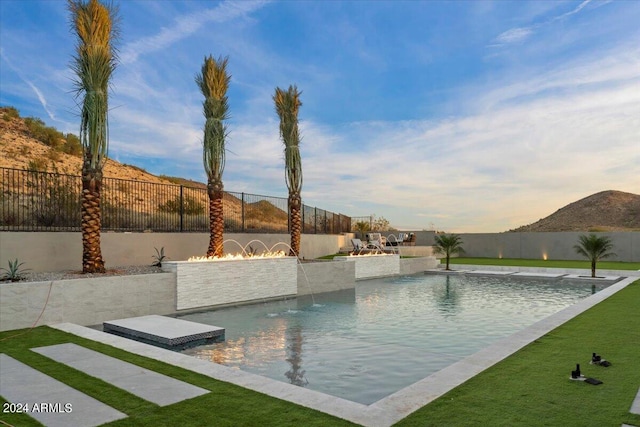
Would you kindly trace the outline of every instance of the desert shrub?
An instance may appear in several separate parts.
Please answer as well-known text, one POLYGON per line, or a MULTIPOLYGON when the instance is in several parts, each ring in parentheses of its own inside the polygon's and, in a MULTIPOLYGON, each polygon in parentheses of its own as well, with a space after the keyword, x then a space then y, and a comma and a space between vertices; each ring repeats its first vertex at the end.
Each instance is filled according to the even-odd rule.
MULTIPOLYGON (((204 205, 196 200, 195 198, 188 196, 184 196, 182 199, 182 210, 183 214, 188 215, 199 215, 204 213, 205 211, 204 205)), ((158 205, 158 209, 160 212, 171 213, 181 213, 181 201, 180 196, 176 196, 174 199, 166 201, 165 203, 158 205)))
POLYGON ((20 117, 19 111, 14 107, 13 107, 7 106, 9 107, 3 107, 4 112, 3 117, 4 121, 9 121, 20 117))
POLYGON ((144 168, 129 164, 123 163, 123 166, 125 166, 133 169, 140 172, 147 173, 149 173, 144 168))
POLYGON ((170 182, 174 184, 181 185, 185 180, 182 178, 175 177, 161 174, 161 175, 157 176, 160 178, 170 182))
POLYGON ((26 170, 30 172, 43 172, 47 170, 47 160, 39 157, 37 158, 29 160, 26 170))
POLYGON ((242 227, 241 221, 238 220, 233 218, 224 218, 224 230, 230 232, 241 231, 242 227))
POLYGON ((17 200, 10 200, 9 197, 4 195, 4 193, 0 193, 0 226, 16 226, 20 225, 19 214, 19 208, 15 202, 17 200))
POLYGON ((54 174, 31 171, 28 175, 26 180, 27 192, 29 196, 27 206, 29 214, 36 225, 48 227, 76 227, 80 222, 80 191, 77 180, 67 176, 54 174))
POLYGON ((54 162, 56 162, 60 161, 61 157, 61 152, 56 149, 52 148, 50 148, 47 153, 47 158, 54 162))
POLYGON ((65 139, 62 149, 64 153, 76 156, 80 156, 82 153, 82 145, 79 137, 71 133, 67 133, 65 139))
POLYGON ((62 145, 62 141, 67 139, 62 133, 53 127, 49 127, 39 118, 28 117, 24 121, 32 137, 38 140, 48 146, 55 148, 57 148, 62 145))

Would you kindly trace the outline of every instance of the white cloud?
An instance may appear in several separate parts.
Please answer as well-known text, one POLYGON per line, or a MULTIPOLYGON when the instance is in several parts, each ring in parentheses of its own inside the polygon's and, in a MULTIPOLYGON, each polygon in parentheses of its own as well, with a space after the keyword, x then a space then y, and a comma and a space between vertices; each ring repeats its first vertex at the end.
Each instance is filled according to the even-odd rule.
POLYGON ((48 106, 47 100, 43 94, 37 86, 31 81, 25 77, 22 73, 12 62, 5 54, 4 49, 0 49, 0 56, 4 62, 8 65, 11 70, 15 72, 18 77, 32 89, 46 113, 52 120, 56 120, 55 114, 48 106))
MULTIPOLYGON (((565 13, 560 14, 547 19, 545 21, 527 26, 512 28, 505 31, 498 35, 495 40, 495 44, 493 44, 489 47, 496 47, 518 43, 519 43, 527 39, 540 29, 553 23, 564 19, 581 12, 592 0, 585 0, 570 11, 565 13)), ((597 3, 597 8, 611 1, 602 1, 597 3)))
POLYGON ((496 39, 499 44, 503 44, 516 43, 524 40, 530 36, 533 32, 533 29, 529 27, 524 27, 522 28, 513 28, 506 31, 500 34, 496 39))
POLYGON ((176 17, 173 26, 162 28, 160 32, 154 35, 137 40, 123 47, 120 56, 121 62, 125 64, 131 63, 136 61, 140 55, 146 54, 164 49, 180 40, 190 36, 198 31, 206 24, 211 22, 216 23, 220 23, 229 21, 245 15, 263 6, 265 2, 261 1, 226 1, 221 3, 213 9, 201 10, 185 15, 176 17))

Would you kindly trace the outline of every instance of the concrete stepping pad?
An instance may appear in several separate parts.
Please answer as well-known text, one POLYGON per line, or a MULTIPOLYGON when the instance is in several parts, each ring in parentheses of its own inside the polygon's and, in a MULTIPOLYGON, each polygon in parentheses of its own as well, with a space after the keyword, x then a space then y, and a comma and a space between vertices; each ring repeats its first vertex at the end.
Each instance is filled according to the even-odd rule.
POLYGON ((517 272, 512 275, 515 276, 524 277, 545 278, 560 278, 566 275, 564 274, 566 273, 549 273, 527 272, 517 272))
POLYGON ((115 320, 103 322, 103 330, 118 335, 170 349, 179 346, 189 346, 214 340, 224 340, 225 329, 220 327, 202 324, 195 322, 158 315, 147 315, 138 317, 115 320))
POLYGON ((467 274, 472 275, 490 275, 503 276, 510 275, 514 274, 514 271, 508 271, 488 270, 472 270, 467 272, 467 274))
POLYGON ((634 401, 633 401, 630 409, 630 413, 640 415, 640 389, 639 389, 637 394, 635 397, 634 401))
POLYGON ((92 376, 100 379, 137 396, 145 400, 161 406, 165 406, 208 393, 209 391, 184 382, 135 365, 71 343, 67 343, 43 347, 35 348, 31 350, 92 376))
POLYGON ((622 278, 619 276, 599 276, 597 272, 596 273, 597 277, 593 278, 591 277, 590 273, 584 274, 583 275, 577 274, 569 274, 562 277, 565 279, 572 279, 592 281, 616 281, 622 278))
POLYGON ((19 361, 5 354, 0 354, 0 395, 10 403, 15 404, 28 404, 25 413, 48 427, 91 427, 128 417, 127 415, 19 361))

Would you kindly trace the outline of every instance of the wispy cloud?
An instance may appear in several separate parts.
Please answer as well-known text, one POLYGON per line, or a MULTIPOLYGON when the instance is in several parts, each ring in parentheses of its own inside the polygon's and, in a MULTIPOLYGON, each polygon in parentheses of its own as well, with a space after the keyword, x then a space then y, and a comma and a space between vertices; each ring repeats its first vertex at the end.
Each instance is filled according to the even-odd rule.
POLYGON ((166 48, 180 40, 186 38, 200 30, 204 25, 210 22, 220 23, 229 21, 245 15, 262 7, 266 3, 263 1, 225 1, 214 8, 196 12, 177 17, 174 22, 173 26, 161 29, 157 34, 137 40, 124 46, 121 51, 120 58, 123 64, 131 63, 136 61, 140 55, 151 53, 166 48))
POLYGON ((524 40, 530 36, 533 33, 534 29, 533 27, 524 27, 522 28, 513 28, 506 31, 499 35, 495 40, 500 44, 507 44, 516 43, 524 40))
MULTIPOLYGON (((511 28, 503 32, 496 37, 494 44, 490 45, 490 47, 496 47, 513 44, 516 44, 524 41, 534 34, 539 29, 552 23, 565 19, 582 11, 592 0, 585 0, 569 12, 554 16, 540 23, 532 24, 528 26, 511 28)), ((609 3, 609 1, 605 1, 598 5, 598 7, 603 5, 605 3, 609 3)))
POLYGON ((20 69, 15 66, 5 53, 4 49, 0 49, 0 56, 4 62, 8 65, 11 70, 15 72, 18 77, 32 89, 46 113, 52 120, 56 120, 56 117, 54 113, 48 106, 46 98, 37 86, 33 82, 28 79, 24 77, 20 69))

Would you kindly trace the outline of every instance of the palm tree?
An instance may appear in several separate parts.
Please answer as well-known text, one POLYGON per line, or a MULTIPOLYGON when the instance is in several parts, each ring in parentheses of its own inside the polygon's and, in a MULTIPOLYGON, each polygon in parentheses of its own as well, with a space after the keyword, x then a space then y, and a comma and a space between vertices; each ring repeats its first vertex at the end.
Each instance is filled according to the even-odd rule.
POLYGON ((579 236, 579 244, 574 246, 574 248, 578 254, 588 258, 591 262, 591 277, 596 278, 596 265, 599 260, 615 256, 616 254, 610 251, 614 246, 609 237, 605 236, 599 237, 593 233, 588 236, 584 235, 579 236))
POLYGON ((459 254, 464 252, 462 246, 462 241, 460 236, 455 234, 444 234, 440 235, 435 235, 435 244, 434 248, 436 253, 441 253, 445 255, 446 259, 446 270, 450 270, 449 266, 450 262, 450 258, 451 254, 459 254))
POLYGON ((363 239, 365 238, 365 234, 370 230, 370 223, 365 221, 360 221, 355 223, 355 230, 359 232, 360 234, 360 238, 363 239))
POLYGON ((196 82, 205 98, 203 105, 203 110, 206 120, 204 129, 203 152, 204 167, 208 177, 208 183, 207 187, 209 200, 210 230, 210 239, 207 256, 221 257, 224 251, 223 244, 224 221, 223 212, 223 185, 222 178, 225 162, 225 139, 228 133, 226 124, 222 122, 229 118, 228 111, 228 103, 226 94, 231 77, 227 72, 228 57, 215 59, 211 55, 205 58, 200 75, 196 75, 196 82))
POLYGON ((285 159, 286 181, 289 192, 288 204, 289 210, 291 243, 290 256, 300 256, 300 239, 302 228, 301 210, 302 206, 301 192, 302 184, 302 167, 299 149, 300 137, 298 129, 298 112, 301 105, 300 93, 295 85, 289 87, 287 92, 277 87, 273 98, 275 105, 276 111, 280 119, 280 136, 285 146, 285 159))
POLYGON ((102 170, 107 159, 108 149, 108 89, 109 81, 117 65, 117 54, 112 43, 117 36, 117 10, 111 6, 106 6, 95 0, 70 0, 68 6, 71 16, 72 29, 77 35, 76 53, 73 59, 72 68, 77 78, 75 82, 77 98, 82 96, 81 111, 80 139, 83 147, 81 220, 83 251, 83 273, 105 272, 104 261, 102 257, 100 243, 101 221, 101 188, 103 175, 102 170))

